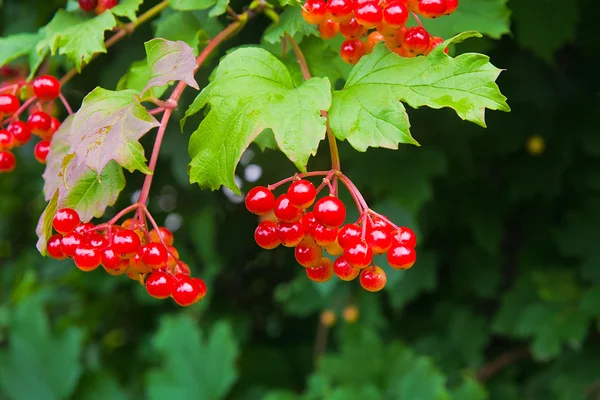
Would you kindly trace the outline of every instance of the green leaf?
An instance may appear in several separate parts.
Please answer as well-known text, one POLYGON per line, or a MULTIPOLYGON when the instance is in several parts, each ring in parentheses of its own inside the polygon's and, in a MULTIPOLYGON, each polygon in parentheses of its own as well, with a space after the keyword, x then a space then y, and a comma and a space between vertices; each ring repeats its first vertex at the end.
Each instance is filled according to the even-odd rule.
POLYGON ((126 17, 132 21, 138 20, 136 15, 140 5, 142 4, 144 0, 119 0, 118 5, 110 9, 111 13, 118 16, 122 16, 126 17))
POLYGON ((0 67, 20 57, 28 54, 33 50, 40 39, 39 33, 20 33, 18 34, 14 34, 0 39, 0 67))
POLYGON ((453 58, 443 52, 444 47, 451 43, 455 43, 479 34, 472 32, 466 32, 447 41, 430 53, 428 57, 402 58, 389 51, 384 44, 377 45, 372 53, 362 58, 350 74, 343 90, 334 92, 329 121, 332 131, 341 140, 347 139, 353 147, 360 151, 364 151, 369 147, 397 148, 398 143, 416 143, 408 131, 409 124, 407 115, 399 99, 414 108, 426 106, 436 109, 446 107, 453 108, 460 117, 485 127, 485 109, 509 111, 506 99, 499 91, 495 81, 501 71, 492 65, 487 56, 479 54, 463 54, 453 58))
POLYGON ((152 346, 161 358, 161 368, 154 369, 148 374, 146 382, 149 399, 163 399, 167 398, 180 399, 192 398, 205 399, 221 399, 225 397, 236 380, 237 375, 235 362, 238 354, 238 347, 235 341, 232 329, 227 323, 221 322, 215 324, 209 336, 203 337, 197 323, 185 315, 180 315, 176 317, 163 317, 158 331, 152 340, 152 346))
POLYGON ((74 117, 72 128, 69 134, 69 141, 73 151, 88 167, 97 172, 101 172, 112 159, 130 171, 139 170, 145 173, 151 173, 145 163, 144 149, 138 140, 151 129, 160 125, 135 98, 137 93, 133 90, 113 91, 106 90, 98 87, 85 97, 81 107, 74 117))
POLYGON ((278 22, 270 25, 265 31, 263 37, 266 42, 271 43, 276 43, 281 41, 281 39, 286 33, 292 36, 298 35, 302 36, 317 35, 317 29, 312 25, 305 22, 302 16, 302 7, 289 7, 284 10, 280 17, 278 22))
POLYGON ((194 78, 194 73, 197 67, 193 49, 183 41, 174 42, 159 38, 155 38, 145 43, 148 66, 151 73, 150 78, 143 90, 142 93, 151 88, 164 86, 166 84, 173 81, 183 81, 189 86, 199 90, 199 87, 194 78))
POLYGON ((70 115, 62 122, 60 127, 57 132, 53 135, 51 143, 50 151, 47 158, 45 170, 43 174, 44 182, 44 187, 43 189, 46 201, 50 200, 54 194, 60 187, 64 187, 64 183, 62 177, 63 160, 68 153, 70 153, 70 146, 68 138, 69 132, 71 128, 73 120, 73 115, 70 115))
POLYGON ((40 30, 44 38, 38 43, 36 48, 39 56, 49 49, 53 56, 58 51, 59 54, 66 55, 70 61, 74 63, 79 72, 83 64, 89 62, 94 54, 99 53, 106 53, 106 48, 104 42, 104 32, 114 28, 117 22, 112 13, 108 12, 103 13, 93 18, 89 19, 85 16, 78 13, 69 13, 61 9, 47 25, 40 30))
POLYGON ((214 74, 214 79, 200 94, 186 112, 182 125, 187 117, 196 113, 209 104, 210 110, 190 139, 189 150, 192 160, 190 164, 190 181, 215 190, 223 184, 239 194, 234 178, 234 170, 243 152, 264 129, 271 127, 280 150, 303 172, 310 156, 315 154, 319 143, 325 137, 325 121, 320 112, 329 108, 331 97, 329 80, 321 78, 312 78, 296 88, 289 73, 283 64, 267 51, 259 48, 241 48, 223 58, 214 74))
POLYGON ((188 44, 193 50, 196 56, 201 43, 207 40, 207 35, 205 28, 208 23, 213 23, 216 21, 206 21, 198 15, 199 13, 174 11, 163 15, 155 22, 155 36, 169 40, 176 41, 182 41, 188 44))
MULTIPOLYGON (((133 62, 128 71, 119 81, 117 86, 117 90, 125 90, 129 89, 134 90, 141 94, 150 78, 152 73, 147 63, 147 59, 133 62)), ((166 91, 169 87, 169 84, 159 87, 154 87, 149 89, 149 93, 156 98, 160 98, 166 91)))
POLYGON ((46 248, 48 240, 52 235, 53 231, 53 227, 52 225, 53 219, 58 209, 58 188, 53 194, 48 204, 43 212, 40 217, 36 228, 36 232, 38 239, 36 246, 38 250, 42 255, 46 256, 46 248))
POLYGON ((183 11, 190 10, 199 10, 206 9, 211 7, 215 4, 217 0, 169 0, 169 6, 174 9, 183 11))
POLYGON ((216 17, 224 14, 226 11, 230 1, 228 0, 217 0, 215 6, 211 9, 209 13, 209 17, 216 17))

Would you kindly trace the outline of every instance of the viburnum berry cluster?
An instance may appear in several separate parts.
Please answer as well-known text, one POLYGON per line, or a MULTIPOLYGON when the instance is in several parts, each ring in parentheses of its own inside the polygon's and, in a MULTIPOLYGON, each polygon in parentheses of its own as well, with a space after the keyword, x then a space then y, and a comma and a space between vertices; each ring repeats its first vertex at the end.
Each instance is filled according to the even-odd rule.
POLYGON ((403 270, 412 267, 416 260, 416 234, 409 228, 396 226, 384 216, 368 208, 364 199, 352 182, 338 170, 306 173, 289 178, 268 187, 258 186, 251 189, 246 196, 245 205, 249 211, 264 218, 255 230, 254 237, 257 244, 264 249, 270 250, 282 245, 286 247, 294 247, 295 258, 300 265, 304 267, 308 278, 316 282, 325 282, 331 279, 335 273, 340 280, 350 281, 359 276, 361 286, 366 290, 373 292, 383 289, 387 280, 385 270, 373 264, 373 256, 387 254, 387 261, 392 268, 403 270), (361 216, 355 223, 346 223, 346 206, 336 195, 338 179, 347 187, 354 199, 361 216), (287 192, 275 197, 272 191, 281 185, 291 181, 287 192), (305 177, 325 175, 322 184, 317 188, 305 177), (330 194, 317 199, 317 194, 326 187, 330 188, 330 194), (324 254, 337 257, 334 262, 324 254))
POLYGON ((0 173, 12 172, 16 166, 16 158, 11 149, 25 145, 30 141, 33 134, 41 139, 34 148, 34 156, 38 162, 45 164, 50 148, 50 143, 53 135, 59 129, 61 122, 51 114, 56 99, 60 99, 69 113, 73 112, 62 95, 60 82, 54 77, 49 75, 39 76, 29 84, 22 79, 0 87, 0 173), (27 110, 29 117, 25 120, 20 120, 21 114, 27 110), (17 97, 17 92, 26 99, 21 105, 21 98, 17 97))
POLYGON ((119 4, 119 0, 78 0, 79 7, 86 12, 95 12, 96 14, 100 14, 109 9, 113 8, 119 4))
MULTIPOLYGON (((50 257, 60 260, 71 257, 78 269, 88 272, 95 270, 101 265, 107 273, 114 276, 125 274, 131 279, 143 284, 150 296, 160 299, 171 297, 179 306, 189 306, 202 300, 207 292, 206 284, 199 278, 190 276, 190 267, 180 260, 178 250, 173 246, 174 236, 169 229, 157 226, 149 232, 144 222, 138 216, 125 220, 121 225, 117 225, 112 221, 105 224, 82 223, 77 212, 69 208, 64 208, 57 211, 52 222, 53 228, 57 233, 50 237, 47 243, 47 252, 50 257)), ((124 213, 117 214, 117 219, 124 213)))
POLYGON ((303 6, 302 14, 305 21, 311 24, 317 24, 321 37, 325 39, 332 39, 339 33, 346 38, 340 49, 340 57, 349 64, 356 64, 362 56, 371 52, 377 43, 384 41, 390 50, 403 57, 414 57, 420 55, 426 55, 445 40, 440 37, 431 36, 421 23, 419 15, 428 18, 435 18, 451 14, 458 8, 458 0, 322 0, 306 0, 303 6), (407 23, 411 14, 418 25, 411 27, 407 27, 407 23))

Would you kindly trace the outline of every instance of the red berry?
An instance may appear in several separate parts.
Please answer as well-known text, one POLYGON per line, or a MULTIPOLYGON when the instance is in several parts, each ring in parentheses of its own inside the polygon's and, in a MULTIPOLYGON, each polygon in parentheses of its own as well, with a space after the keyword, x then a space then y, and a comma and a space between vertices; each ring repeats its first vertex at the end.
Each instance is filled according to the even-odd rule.
POLYGON ((331 196, 327 196, 318 200, 313 208, 313 211, 316 222, 329 228, 336 228, 342 225, 346 217, 346 209, 342 201, 335 197, 331 196))
POLYGON ((353 266, 357 268, 365 268, 372 262, 373 258, 373 252, 370 246, 364 242, 360 241, 353 243, 349 246, 344 249, 344 255, 347 261, 353 266))
POLYGON ((337 239, 335 241, 329 244, 324 246, 325 250, 331 255, 334 256, 338 256, 343 254, 344 250, 339 244, 337 239))
POLYGON ((387 223, 382 219, 378 217, 373 217, 372 219, 368 221, 367 228, 367 232, 374 229, 378 229, 386 231, 387 233, 391 234, 393 230, 392 226, 387 223))
POLYGON ((295 257, 298 263, 302 266, 306 268, 314 267, 318 265, 322 257, 322 249, 319 245, 315 243, 313 239, 309 238, 304 238, 295 248, 295 257))
POLYGON ((295 206, 301 209, 305 209, 311 206, 314 202, 316 198, 316 190, 313 184, 306 180, 301 179, 293 182, 289 187, 287 193, 290 203, 295 206))
POLYGON ((402 45, 406 50, 416 55, 424 54, 429 46, 430 40, 430 34, 422 27, 419 26, 408 29, 405 33, 402 45))
POLYGON ((402 245, 393 247, 389 250, 387 254, 387 258, 389 265, 393 268, 402 270, 411 268, 414 264, 416 260, 416 253, 414 248, 402 245))
POLYGON ((445 15, 449 15, 455 12, 458 7, 459 0, 446 0, 446 8, 445 15))
POLYGON ((145 283, 145 286, 148 293, 151 296, 158 299, 164 299, 170 297, 173 292, 175 282, 173 277, 166 273, 158 271, 153 271, 148 277, 145 283))
POLYGON ((7 150, 11 150, 14 146, 15 142, 14 137, 12 133, 6 130, 0 129, 0 151, 7 150))
POLYGON ((301 242, 304 237, 304 233, 301 221, 291 223, 279 222, 277 225, 277 235, 281 243, 286 247, 293 247, 297 245, 301 242))
POLYGON ((96 7, 99 1, 95 0, 78 0, 79 6, 83 11, 88 12, 93 11, 96 7))
POLYGON ((100 14, 107 10, 112 8, 119 4, 119 0, 98 0, 98 4, 95 10, 96 14, 100 14))
POLYGON ((366 290, 370 292, 376 292, 382 290, 386 284, 387 280, 386 274, 384 270, 377 266, 373 266, 363 270, 360 275, 360 283, 362 287, 366 290))
POLYGON ((388 251, 392 244, 392 234, 388 230, 380 228, 375 228, 367 231, 366 239, 367 243, 372 249, 374 254, 383 254, 388 251))
POLYGON ((50 140, 54 134, 55 133, 57 132, 61 125, 61 123, 57 118, 51 117, 51 122, 49 131, 42 135, 42 139, 50 140))
POLYGON ((274 213, 278 220, 284 222, 289 222, 287 223, 295 222, 300 220, 303 214, 301 209, 293 205, 288 195, 284 194, 275 199, 274 213))
POLYGON ((326 282, 333 277, 333 265, 331 260, 325 257, 322 257, 318 265, 318 266, 305 269, 307 275, 309 279, 315 282, 326 282))
POLYGON ((160 267, 165 266, 168 260, 168 253, 166 247, 161 243, 152 242, 142 247, 142 262, 147 265, 155 269, 160 267))
POLYGON ((11 94, 0 94, 0 118, 1 120, 3 115, 11 115, 15 113, 20 107, 20 103, 19 99, 15 96, 11 94))
POLYGON ((181 306, 188 306, 194 303, 197 297, 200 292, 200 288, 194 280, 188 276, 183 275, 179 275, 178 278, 179 278, 175 283, 171 295, 177 304, 181 306))
POLYGON ((101 252, 97 249, 88 244, 83 244, 76 248, 74 253, 73 258, 75 264, 80 270, 88 272, 96 269, 100 265, 101 259, 101 252))
POLYGON ((397 246, 401 245, 414 248, 416 245, 416 235, 412 229, 405 227, 399 227, 398 230, 392 232, 392 245, 397 246))
POLYGON ((34 149, 34 156, 37 161, 42 164, 45 164, 48 155, 50 150, 50 142, 46 140, 44 140, 37 143, 34 149))
POLYGON ((161 237, 164 245, 168 246, 172 246, 174 242, 174 237, 172 232, 168 229, 164 227, 159 227, 158 230, 154 229, 149 233, 149 237, 151 242, 161 243, 161 237))
MULTIPOLYGON (((438 46, 444 42, 444 39, 440 37, 432 37, 430 41, 429 47, 425 53, 426 55, 430 53, 434 48, 438 46)), ((445 53, 448 54, 448 49, 447 46, 444 50, 445 53)))
POLYGON ((404 47, 398 47, 392 50, 394 53, 404 58, 413 58, 417 56, 417 55, 409 51, 404 47))
POLYGON ((302 222, 302 227, 305 234, 306 236, 311 235, 314 225, 315 227, 316 221, 314 217, 314 213, 311 211, 304 214, 301 220, 302 222))
POLYGON ((124 229, 113 233, 112 240, 112 244, 113 250, 123 258, 127 259, 132 257, 136 255, 140 249, 141 245, 140 239, 138 235, 133 231, 124 229))
POLYGON ((21 121, 15 121, 8 125, 7 130, 12 133, 15 140, 15 146, 22 146, 30 140, 31 136, 31 132, 28 126, 25 122, 21 121))
POLYGON ((354 243, 360 241, 362 236, 362 228, 355 224, 347 224, 340 228, 338 235, 338 241, 341 247, 345 249, 354 243))
POLYGON ((128 268, 133 271, 140 273, 148 273, 153 271, 153 268, 151 266, 147 265, 142 261, 143 253, 143 249, 144 248, 140 247, 137 253, 128 259, 128 268))
POLYGON ((80 223, 73 231, 82 235, 85 235, 91 232, 92 232, 92 230, 95 226, 93 223, 89 222, 85 223, 80 223))
POLYGON ((108 245, 108 242, 106 238, 102 235, 96 232, 92 232, 86 238, 86 242, 94 248, 103 249, 108 245))
POLYGON ((10 172, 14 170, 16 165, 16 159, 12 152, 6 151, 0 151, 0 173, 5 173, 10 172))
POLYGON ((53 219, 53 226, 55 230, 63 235, 74 231, 77 227, 81 221, 79 216, 77 212, 70 208, 63 208, 58 210, 53 219))
POLYGON ((67 234, 62 238, 61 243, 61 249, 63 253, 66 257, 73 257, 77 248, 85 242, 85 240, 82 235, 72 232, 67 234))
POLYGON ((357 22, 361 25, 367 28, 375 28, 382 20, 383 15, 382 9, 378 4, 374 3, 366 3, 356 7, 355 12, 355 17, 357 22))
POLYGON ((119 257, 118 253, 115 252, 112 246, 109 246, 101 250, 100 255, 101 253, 101 263, 106 270, 118 270, 128 266, 128 262, 119 257))
POLYGON ((347 63, 352 65, 357 64, 360 59, 366 52, 364 44, 361 40, 355 39, 348 39, 342 43, 340 50, 340 55, 343 61, 347 63))
POLYGON ((333 269, 334 273, 338 276, 338 278, 344 281, 350 281, 356 278, 360 274, 360 269, 354 267, 348 262, 344 256, 339 256, 333 264, 333 269))
POLYGON ((330 19, 326 19, 326 20, 320 23, 318 27, 320 35, 323 39, 331 39, 335 37, 339 31, 340 27, 339 23, 334 21, 330 19))
POLYGON ((419 13, 427 18, 436 18, 441 16, 445 14, 447 9, 446 0, 419 0, 419 13))
POLYGON ((408 19, 409 15, 409 11, 407 5, 400 1, 392 1, 386 6, 383 11, 383 23, 389 27, 397 29, 405 25, 408 19))
POLYGON ((406 3, 407 6, 410 11, 415 13, 419 13, 419 0, 407 0, 406 3))
POLYGON ((326 10, 332 20, 341 23, 350 21, 353 16, 353 5, 351 0, 331 0, 327 2, 326 10))
POLYGON ((177 275, 183 275, 190 276, 191 272, 190 268, 189 267, 186 263, 179 261, 178 262, 174 272, 176 276, 177 275))
POLYGON ((246 196, 245 201, 246 208, 252 213, 258 215, 262 215, 272 211, 275 204, 275 199, 273 193, 267 188, 262 186, 258 186, 251 189, 246 196))
POLYGON ((318 24, 322 22, 326 19, 326 5, 325 1, 321 0, 307 0, 304 4, 302 8, 302 15, 305 21, 310 24, 318 24))
POLYGON ((46 75, 36 78, 33 82, 33 89, 36 97, 43 101, 50 101, 55 99, 59 96, 60 92, 60 83, 55 77, 46 75))
POLYGON ((268 250, 278 247, 281 243, 278 237, 277 230, 277 224, 273 221, 267 220, 260 223, 257 227, 254 233, 254 238, 257 244, 261 247, 268 250))
POLYGON ((326 246, 334 242, 337 238, 339 230, 338 228, 328 228, 320 224, 315 223, 311 232, 312 235, 316 243, 321 246, 326 246))
POLYGON ((56 234, 49 238, 47 245, 47 252, 49 256, 55 259, 60 260, 66 258, 61 249, 62 235, 56 234))
POLYGON ((206 295, 207 293, 207 287, 205 283, 202 279, 195 277, 191 278, 197 285, 199 289, 198 293, 194 301, 194 303, 201 301, 206 295))
POLYGON ((52 119, 51 119, 50 115, 42 111, 38 111, 31 114, 28 119, 27 124, 31 132, 39 136, 46 134, 51 128, 52 119))
POLYGON ((348 39, 358 39, 362 38, 367 31, 367 28, 357 22, 358 21, 354 18, 349 21, 349 22, 339 25, 339 30, 342 35, 348 39))
POLYGON ((365 53, 371 53, 376 44, 384 40, 384 36, 379 32, 378 31, 374 31, 368 35, 365 42, 365 53))

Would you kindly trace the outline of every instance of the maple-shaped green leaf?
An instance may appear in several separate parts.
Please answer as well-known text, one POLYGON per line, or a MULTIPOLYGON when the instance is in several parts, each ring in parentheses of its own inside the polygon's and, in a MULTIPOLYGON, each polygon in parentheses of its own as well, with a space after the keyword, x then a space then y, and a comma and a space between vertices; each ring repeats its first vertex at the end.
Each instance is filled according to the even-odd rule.
POLYGON ((64 158, 70 151, 70 147, 68 135, 72 125, 73 119, 73 115, 70 115, 62 122, 60 127, 57 132, 53 135, 51 143, 50 151, 47 158, 45 170, 43 174, 44 182, 43 190, 46 201, 49 201, 57 190, 63 185, 61 174, 64 158))
POLYGON ((123 16, 133 21, 137 20, 136 14, 138 10, 140 5, 142 4, 144 0, 119 0, 118 5, 110 9, 111 13, 118 16, 123 16))
POLYGON ((468 120, 485 127, 485 109, 509 111, 506 99, 500 92, 495 82, 501 70, 493 66, 486 55, 470 53, 453 58, 445 54, 443 50, 448 44, 459 42, 467 38, 480 35, 475 32, 466 32, 449 40, 435 49, 427 57, 403 58, 389 51, 384 44, 377 45, 372 53, 362 58, 351 72, 343 89, 334 93, 331 107, 329 111, 329 123, 334 134, 341 140, 348 140, 353 147, 360 151, 364 151, 369 147, 397 148, 398 143, 407 143, 416 144, 408 129, 410 125, 402 101, 414 108, 426 106, 436 109, 446 107, 454 109, 460 118, 468 120))
POLYGON ((299 7, 292 7, 286 8, 282 14, 281 14, 278 22, 271 25, 265 30, 263 37, 264 40, 269 43, 273 43, 280 42, 282 37, 287 33, 292 36, 299 35, 301 36, 316 35, 318 30, 314 26, 305 22, 302 16, 302 8, 298 6, 299 7))
POLYGON ((184 120, 210 104, 210 110, 190 139, 189 150, 192 159, 189 170, 191 182, 214 190, 224 185, 239 193, 234 177, 235 168, 243 152, 264 129, 272 128, 279 149, 303 172, 310 156, 315 154, 319 143, 325 137, 325 121, 320 112, 329 108, 331 98, 329 81, 325 78, 312 78, 296 88, 287 69, 278 59, 265 50, 258 48, 241 48, 223 58, 215 72, 213 81, 202 91, 187 111, 184 120))
POLYGON ((169 0, 169 6, 174 9, 183 11, 190 10, 201 10, 209 8, 215 5, 217 0, 169 0))
POLYGON ((146 133, 153 128, 159 126, 158 122, 136 99, 137 92, 132 90, 112 91, 97 87, 85 97, 81 107, 74 117, 69 136, 69 141, 72 149, 79 158, 90 168, 99 174, 112 159, 131 172, 139 170, 145 173, 151 173, 145 163, 144 149, 138 140, 146 133))
POLYGON ((39 218, 38 223, 36 228, 36 232, 38 239, 36 246, 38 250, 42 255, 46 256, 46 248, 48 239, 52 236, 53 229, 52 222, 55 215, 58 209, 58 189, 56 189, 52 195, 50 200, 47 206, 39 218))
POLYGON ((197 67, 193 49, 183 41, 172 42, 161 38, 156 38, 145 43, 145 47, 147 55, 147 64, 151 73, 150 78, 141 93, 143 93, 150 88, 163 86, 168 83, 174 81, 181 81, 196 89, 200 89, 194 78, 194 73, 197 67))
MULTIPOLYGON (((150 78, 152 73, 149 67, 146 59, 133 62, 126 74, 120 79, 117 85, 117 91, 131 89, 141 94, 150 78)), ((166 91, 169 87, 169 83, 163 86, 150 88, 148 93, 156 98, 160 98, 166 91)))
POLYGON ((83 64, 89 62, 94 54, 99 53, 106 53, 106 48, 104 42, 104 32, 114 28, 117 22, 112 13, 106 12, 92 18, 86 16, 79 13, 69 13, 61 9, 47 25, 40 30, 43 37, 36 47, 37 53, 41 55, 49 49, 52 55, 58 53, 67 56, 69 60, 74 63, 79 72, 83 64))
POLYGON ((205 11, 174 11, 166 10, 154 24, 155 28, 155 36, 169 40, 176 41, 180 40, 188 44, 194 51, 194 55, 198 54, 201 43, 208 42, 208 30, 212 30, 216 27, 218 33, 222 28, 215 19, 209 19, 205 11))
POLYGON ((209 17, 216 17, 221 15, 225 13, 228 5, 229 5, 230 0, 217 0, 215 6, 211 9, 209 13, 209 17))
POLYGON ((20 57, 28 54, 33 50, 40 39, 40 35, 36 33, 18 33, 0 39, 0 67, 20 57))

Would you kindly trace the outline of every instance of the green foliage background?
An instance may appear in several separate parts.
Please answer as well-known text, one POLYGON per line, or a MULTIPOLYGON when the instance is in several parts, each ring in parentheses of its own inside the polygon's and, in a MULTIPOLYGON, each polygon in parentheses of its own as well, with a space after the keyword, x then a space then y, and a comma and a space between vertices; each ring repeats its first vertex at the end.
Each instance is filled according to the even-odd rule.
MULTIPOLYGON (((264 399, 273 400, 304 399, 477 400, 542 399, 571 400, 600 398, 600 137, 595 120, 600 110, 597 81, 600 41, 596 31, 600 7, 594 0, 566 1, 510 0, 507 8, 502 0, 463 0, 475 12, 462 15, 455 27, 439 25, 440 34, 451 34, 453 29, 477 29, 488 35, 486 39, 472 39, 458 46, 456 52, 481 51, 490 55, 493 64, 505 69, 498 82, 512 109, 511 113, 488 112, 486 129, 460 120, 451 110, 409 109, 413 135, 422 147, 403 146, 397 151, 374 149, 359 154, 346 143, 341 144, 342 166, 376 210, 419 231, 418 263, 406 273, 390 272, 384 293, 368 294, 354 284, 330 283, 318 286, 307 280, 288 249, 262 252, 251 239, 257 220, 221 191, 203 191, 187 182, 187 143, 193 123, 181 134, 175 122, 169 126, 151 195, 150 209, 161 224, 171 213, 181 216, 184 225, 176 232, 176 244, 194 272, 209 283, 209 297, 198 305, 183 310, 171 302, 151 299, 142 287, 124 277, 111 277, 99 271, 86 275, 68 263, 42 258, 35 249, 35 225, 45 203, 41 192, 43 168, 32 158, 32 144, 19 150, 17 171, 0 177, 0 399, 264 399), (325 353, 315 365, 313 358, 319 316, 325 309, 337 313, 337 323, 329 330, 325 353), (525 143, 536 134, 547 143, 541 155, 529 154, 525 143), (345 322, 340 313, 349 305, 357 306, 361 315, 356 323, 345 322)), ((170 11, 140 29, 91 64, 64 89, 68 99, 76 105, 97 85, 113 90, 134 62, 144 59, 144 42, 156 35, 200 45, 220 29, 207 10, 181 13, 170 11)), ((65 1, 0 0, 0 33, 33 32, 47 23, 65 1)), ((253 146, 236 172, 241 178, 250 163, 263 168, 260 183, 271 183, 294 173, 294 167, 282 154, 253 146)), ((259 41, 270 21, 260 16, 221 50, 259 41)), ((126 173, 127 185, 114 210, 127 206, 143 177, 126 173)), ((324 144, 310 167, 327 167, 328 153, 324 144)), ((195 76, 202 87, 207 83, 211 68, 204 68, 195 76)), ((52 66, 58 72, 69 63, 59 55, 52 66)), ((330 68, 326 73, 336 78, 348 72, 330 68)), ((188 105, 195 95, 191 89, 183 97, 188 105)), ((265 39, 278 38, 271 27, 265 39)), ((243 181, 242 192, 255 184, 243 181)), ((245 3, 231 4, 239 11, 245 3)))

